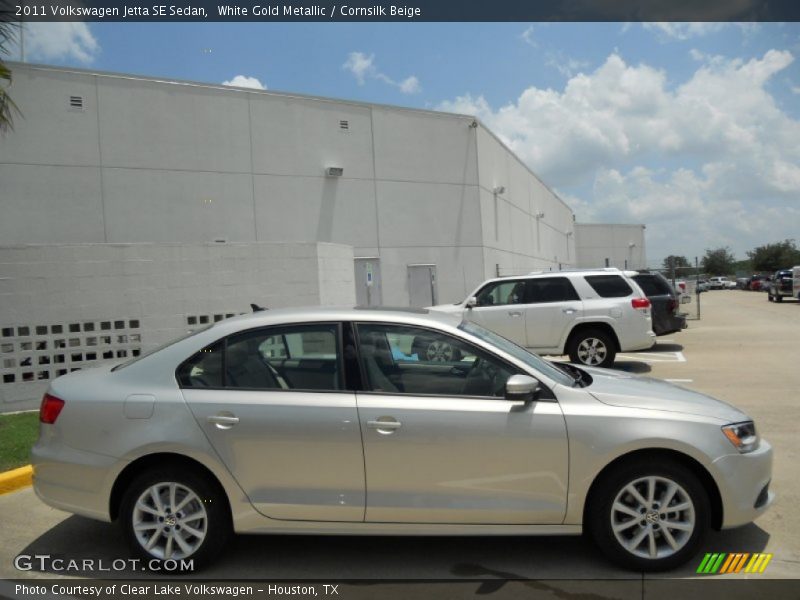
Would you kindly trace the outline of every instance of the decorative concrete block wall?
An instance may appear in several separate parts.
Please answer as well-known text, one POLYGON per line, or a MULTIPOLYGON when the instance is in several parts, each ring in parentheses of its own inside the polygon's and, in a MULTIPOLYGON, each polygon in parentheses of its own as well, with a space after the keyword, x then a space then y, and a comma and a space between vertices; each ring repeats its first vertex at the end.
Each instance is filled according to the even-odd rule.
POLYGON ((132 357, 205 324, 250 311, 250 302, 271 308, 333 304, 355 304, 355 291, 352 247, 327 243, 240 243, 218 244, 99 244, 0 246, 0 411, 20 410, 36 407, 50 380, 68 372, 132 357))

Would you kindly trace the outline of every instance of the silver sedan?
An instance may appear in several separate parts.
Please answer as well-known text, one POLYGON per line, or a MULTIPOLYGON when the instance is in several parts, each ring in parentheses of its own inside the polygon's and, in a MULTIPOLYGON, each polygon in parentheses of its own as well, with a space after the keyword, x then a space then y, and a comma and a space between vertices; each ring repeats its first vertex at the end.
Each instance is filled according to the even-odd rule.
POLYGON ((453 316, 421 310, 315 309, 265 311, 222 321, 127 363, 77 372, 54 380, 42 401, 40 437, 33 450, 35 491, 42 500, 55 507, 105 521, 118 520, 134 553, 150 561, 189 559, 199 569, 222 550, 231 533, 504 535, 589 534, 609 559, 634 570, 661 570, 676 567, 698 552, 707 529, 737 527, 752 521, 774 501, 770 483, 772 450, 746 414, 720 401, 664 382, 613 371, 549 363, 497 335, 453 316), (419 351, 434 346, 449 350, 432 354, 419 351))

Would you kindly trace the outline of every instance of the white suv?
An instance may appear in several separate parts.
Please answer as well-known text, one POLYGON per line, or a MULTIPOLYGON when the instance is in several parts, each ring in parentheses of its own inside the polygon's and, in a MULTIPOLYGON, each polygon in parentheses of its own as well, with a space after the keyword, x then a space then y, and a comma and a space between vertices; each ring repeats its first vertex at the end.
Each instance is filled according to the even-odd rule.
MULTIPOLYGON (((464 318, 490 329, 522 346, 540 354, 555 355, 569 354, 571 361, 591 366, 611 367, 617 352, 647 349, 655 345, 656 337, 652 329, 651 304, 639 286, 630 278, 629 273, 613 268, 533 273, 525 276, 497 278, 484 282, 461 303, 432 307, 436 310, 452 313, 461 313, 464 318)), ((421 344, 414 350, 426 354, 441 352, 437 347, 426 348, 421 344)))

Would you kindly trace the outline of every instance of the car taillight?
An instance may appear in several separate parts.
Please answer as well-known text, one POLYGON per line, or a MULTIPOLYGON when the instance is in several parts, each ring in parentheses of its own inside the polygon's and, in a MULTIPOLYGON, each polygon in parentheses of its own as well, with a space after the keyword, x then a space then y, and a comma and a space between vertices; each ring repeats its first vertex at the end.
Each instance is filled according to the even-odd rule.
POLYGON ((644 298, 633 298, 631 301, 632 307, 635 309, 647 309, 651 307, 650 299, 644 298))
POLYGON ((62 399, 56 397, 49 394, 45 394, 41 402, 39 419, 41 423, 48 424, 54 424, 65 403, 62 399))
POLYGON ((678 304, 677 300, 673 298, 669 298, 671 299, 668 302, 668 311, 671 312, 675 312, 677 308, 678 304))

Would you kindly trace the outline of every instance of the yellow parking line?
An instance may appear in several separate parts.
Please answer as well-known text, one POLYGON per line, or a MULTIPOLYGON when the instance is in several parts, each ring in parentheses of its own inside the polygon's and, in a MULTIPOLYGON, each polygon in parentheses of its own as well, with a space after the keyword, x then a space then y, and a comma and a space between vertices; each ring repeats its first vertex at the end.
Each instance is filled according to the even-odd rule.
POLYGON ((32 475, 33 471, 31 465, 26 466, 12 470, 0 473, 0 494, 12 492, 32 484, 32 475))

